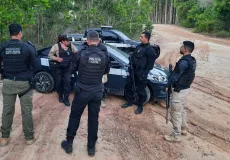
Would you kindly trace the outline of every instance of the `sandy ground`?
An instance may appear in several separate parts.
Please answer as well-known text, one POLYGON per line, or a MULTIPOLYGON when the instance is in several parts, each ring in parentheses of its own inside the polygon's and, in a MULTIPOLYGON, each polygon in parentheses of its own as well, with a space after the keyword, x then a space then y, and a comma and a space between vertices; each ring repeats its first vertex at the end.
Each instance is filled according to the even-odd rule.
MULTIPOLYGON (((64 159, 69 160, 75 159, 84 160, 88 159, 101 160, 202 160, 230 160, 230 154, 230 83, 228 82, 230 78, 230 40, 212 38, 192 33, 189 31, 175 26, 165 25, 155 25, 152 42, 160 44, 162 51, 161 55, 157 62, 166 67, 171 63, 175 66, 176 61, 180 58, 179 48, 183 40, 191 40, 195 42, 196 48, 193 54, 197 59, 198 63, 195 80, 192 86, 191 93, 188 99, 188 106, 187 110, 189 115, 188 128, 189 133, 187 137, 182 137, 182 143, 170 143, 163 140, 163 135, 171 131, 171 124, 166 125, 164 117, 165 113, 164 103, 155 104, 151 102, 146 105, 142 114, 138 116, 134 114, 136 107, 132 107, 125 109, 120 108, 121 104, 125 102, 123 97, 108 96, 106 100, 107 108, 101 108, 100 116, 99 137, 96 147, 97 152, 95 157, 89 158, 86 151, 87 139, 87 110, 84 112, 78 133, 74 143, 74 150, 72 155, 66 155, 59 145, 65 137, 66 130, 70 108, 69 108, 58 102, 56 93, 45 94, 35 93, 33 98, 34 106, 33 112, 34 118, 36 142, 30 146, 26 145, 23 137, 20 106, 18 100, 17 102, 10 144, 6 147, 0 149, 0 160, 60 160, 64 159)), ((0 104, 2 107, 2 95, 0 104)))

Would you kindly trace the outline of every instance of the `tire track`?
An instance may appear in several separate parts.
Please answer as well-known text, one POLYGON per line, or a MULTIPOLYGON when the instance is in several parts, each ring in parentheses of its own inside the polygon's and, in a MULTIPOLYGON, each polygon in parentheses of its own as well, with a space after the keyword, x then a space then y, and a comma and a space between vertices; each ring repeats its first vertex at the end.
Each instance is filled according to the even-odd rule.
MULTIPOLYGON (((188 121, 188 132, 193 135, 198 137, 216 146, 226 152, 229 152, 228 148, 230 148, 230 136, 229 138, 230 133, 230 129, 224 128, 223 127, 216 124, 211 123, 208 121, 194 114, 192 113, 194 112, 189 111, 188 116, 189 116, 188 121)), ((165 112, 162 108, 166 107, 162 103, 158 105, 153 107, 155 112, 160 115, 160 116, 165 117, 165 112)))

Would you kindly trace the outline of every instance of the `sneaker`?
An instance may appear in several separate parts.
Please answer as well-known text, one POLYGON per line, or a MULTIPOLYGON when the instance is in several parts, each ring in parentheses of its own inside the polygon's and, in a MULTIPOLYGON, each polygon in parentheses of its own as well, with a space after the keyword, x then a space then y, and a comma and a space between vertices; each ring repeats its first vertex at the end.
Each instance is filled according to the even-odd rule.
POLYGON ((95 156, 95 145, 94 147, 90 148, 92 147, 88 147, 88 155, 91 157, 95 156))
POLYGON ((135 112, 135 114, 141 114, 143 111, 143 106, 138 106, 135 112))
POLYGON ((132 106, 132 104, 127 102, 125 103, 120 107, 123 108, 127 108, 131 106, 132 106))
POLYGON ((187 136, 187 131, 185 130, 181 130, 181 135, 186 136, 187 136))
POLYGON ((31 139, 33 140, 26 140, 26 144, 28 145, 32 145, 34 143, 35 139, 31 139))
POLYGON ((180 135, 176 135, 172 133, 173 134, 168 135, 165 135, 164 138, 166 141, 173 142, 180 142, 181 140, 181 136, 180 135))
POLYGON ((71 154, 73 149, 72 144, 73 143, 69 143, 65 140, 64 139, 61 143, 61 147, 64 149, 67 154, 71 154))
POLYGON ((105 105, 104 101, 101 101, 101 107, 104 108, 106 107, 106 103, 105 105))
POLYGON ((10 138, 1 138, 0 141, 0 146, 3 147, 7 146, 10 140, 10 138))

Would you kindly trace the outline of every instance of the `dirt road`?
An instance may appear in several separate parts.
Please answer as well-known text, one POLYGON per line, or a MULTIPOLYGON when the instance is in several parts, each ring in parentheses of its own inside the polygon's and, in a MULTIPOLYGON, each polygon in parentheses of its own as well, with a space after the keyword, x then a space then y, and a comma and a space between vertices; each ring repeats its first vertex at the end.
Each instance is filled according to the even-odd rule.
POLYGON ((74 145, 74 151, 72 155, 66 155, 59 145, 65 137, 66 130, 70 108, 65 107, 57 101, 57 96, 55 93, 47 94, 34 93, 34 107, 33 113, 34 117, 36 142, 30 146, 26 146, 22 132, 22 127, 20 106, 17 102, 10 144, 6 147, 0 149, 0 159, 5 160, 69 160, 75 159, 84 160, 88 159, 101 160, 202 160, 230 160, 230 85, 229 81, 230 77, 230 52, 230 40, 212 38, 192 33, 184 29, 175 26, 163 25, 155 25, 152 42, 159 43, 163 52, 157 62, 166 67, 171 63, 175 66, 175 62, 180 58, 179 48, 183 40, 191 40, 195 42, 196 48, 193 55, 197 58, 198 62, 196 77, 189 97, 187 110, 189 115, 188 132, 188 136, 183 138, 181 143, 169 143, 163 140, 163 135, 171 131, 171 124, 166 125, 164 117, 165 112, 163 103, 156 104, 148 103, 145 107, 144 112, 140 115, 134 115, 135 107, 124 109, 119 108, 124 101, 123 97, 108 96, 106 101, 107 107, 101 109, 100 115, 99 138, 96 148, 97 150, 95 158, 89 158, 86 151, 87 139, 87 110, 84 112, 74 145))

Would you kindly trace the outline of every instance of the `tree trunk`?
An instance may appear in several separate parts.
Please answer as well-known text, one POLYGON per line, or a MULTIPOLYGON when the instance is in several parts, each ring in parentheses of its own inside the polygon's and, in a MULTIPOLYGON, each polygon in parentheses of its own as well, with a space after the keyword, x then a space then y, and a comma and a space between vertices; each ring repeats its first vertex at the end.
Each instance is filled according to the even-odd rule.
POLYGON ((161 0, 159 3, 159 21, 160 19, 159 23, 162 23, 162 9, 161 0))
POLYGON ((38 13, 37 21, 38 19, 37 26, 37 33, 38 31, 37 36, 37 43, 39 46, 40 42, 39 44, 40 40, 40 17, 38 13))
POLYGON ((156 22, 158 25, 158 0, 157 0, 156 5, 156 22))
POLYGON ((169 0, 171 1, 170 6, 170 24, 172 24, 173 12, 173 0, 169 0))
POLYGON ((167 24, 167 10, 168 0, 166 0, 165 3, 165 24, 167 24))

